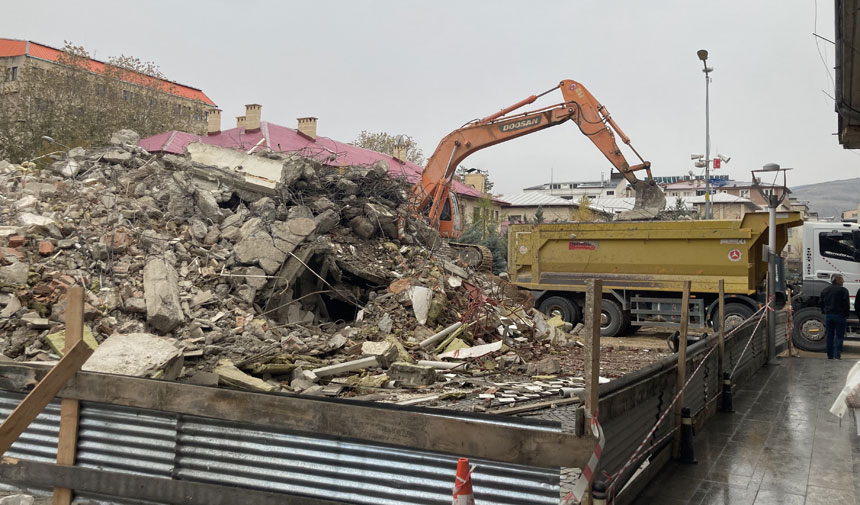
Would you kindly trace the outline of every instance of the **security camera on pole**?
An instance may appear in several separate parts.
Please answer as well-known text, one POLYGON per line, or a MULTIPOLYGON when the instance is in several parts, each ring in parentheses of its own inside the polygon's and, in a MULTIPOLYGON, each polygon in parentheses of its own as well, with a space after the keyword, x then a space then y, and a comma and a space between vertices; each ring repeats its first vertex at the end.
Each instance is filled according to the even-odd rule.
POLYGON ((699 58, 703 63, 706 83, 706 149, 704 162, 705 174, 705 219, 712 219, 710 177, 710 148, 709 125, 709 81, 710 83, 709 73, 714 69, 707 66, 708 51, 703 48, 696 52, 699 58))

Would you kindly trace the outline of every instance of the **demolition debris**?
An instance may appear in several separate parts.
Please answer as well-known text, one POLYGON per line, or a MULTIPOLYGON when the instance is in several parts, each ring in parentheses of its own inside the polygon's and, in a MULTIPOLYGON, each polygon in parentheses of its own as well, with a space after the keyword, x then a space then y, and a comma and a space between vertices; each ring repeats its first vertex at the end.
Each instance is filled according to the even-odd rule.
MULTIPOLYGON (((479 410, 556 396, 581 386, 581 342, 557 316, 548 320, 528 304, 514 286, 489 273, 474 272, 441 254, 439 234, 409 213, 409 185, 390 176, 384 161, 368 166, 333 167, 292 153, 247 153, 192 143, 187 156, 153 155, 136 146, 138 135, 124 130, 112 136, 111 146, 89 150, 75 148, 46 168, 0 161, 0 349, 6 360, 58 360, 63 346, 67 286, 85 286, 85 340, 97 349, 85 369, 245 389, 436 404, 467 398, 480 400, 479 410)), ((621 375, 666 355, 660 352, 616 349, 602 373, 609 377, 621 375)))

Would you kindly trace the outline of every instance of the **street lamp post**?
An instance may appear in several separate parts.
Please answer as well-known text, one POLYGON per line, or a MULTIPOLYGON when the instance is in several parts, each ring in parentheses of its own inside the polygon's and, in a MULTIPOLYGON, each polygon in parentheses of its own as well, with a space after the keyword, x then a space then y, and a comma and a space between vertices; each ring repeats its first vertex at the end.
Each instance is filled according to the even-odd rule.
POLYGON ((714 69, 707 66, 708 51, 704 49, 700 49, 697 53, 698 57, 703 63, 703 71, 705 75, 706 85, 706 142, 705 165, 705 219, 711 219, 712 215, 710 183, 709 175, 711 162, 710 155, 709 117, 709 73, 714 69))
POLYGON ((768 228, 768 262, 767 295, 771 308, 767 315, 767 365, 778 365, 779 363, 776 359, 776 348, 775 315, 777 270, 776 237, 776 209, 784 200, 787 195, 787 186, 786 173, 791 168, 781 168, 777 163, 768 163, 758 170, 752 170, 753 184, 768 204, 769 219, 768 228), (772 184, 769 192, 761 186, 756 174, 763 172, 776 173, 774 182, 781 171, 783 176, 783 189, 778 196, 776 186, 772 184))

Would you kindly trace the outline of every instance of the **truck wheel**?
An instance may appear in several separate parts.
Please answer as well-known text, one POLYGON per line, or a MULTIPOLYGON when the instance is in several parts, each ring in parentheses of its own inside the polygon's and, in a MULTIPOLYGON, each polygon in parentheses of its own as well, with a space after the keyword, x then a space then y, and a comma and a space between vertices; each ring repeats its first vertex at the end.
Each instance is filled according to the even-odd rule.
POLYGON ((745 304, 735 303, 729 303, 725 305, 725 317, 724 322, 725 326, 725 330, 727 333, 744 322, 747 319, 754 314, 754 310, 745 304))
POLYGON ((824 316, 818 308, 814 307, 810 307, 799 310, 794 314, 792 340, 795 346, 802 350, 814 352, 822 352, 826 351, 825 325, 824 316))
POLYGON ((574 326, 580 322, 581 318, 580 310, 577 304, 568 298, 561 296, 551 296, 542 301, 538 309, 551 318, 556 314, 560 315, 563 320, 570 323, 574 326))
POLYGON ((613 300, 603 299, 601 311, 601 336, 610 337, 617 337, 623 334, 626 325, 624 314, 619 304, 613 300))

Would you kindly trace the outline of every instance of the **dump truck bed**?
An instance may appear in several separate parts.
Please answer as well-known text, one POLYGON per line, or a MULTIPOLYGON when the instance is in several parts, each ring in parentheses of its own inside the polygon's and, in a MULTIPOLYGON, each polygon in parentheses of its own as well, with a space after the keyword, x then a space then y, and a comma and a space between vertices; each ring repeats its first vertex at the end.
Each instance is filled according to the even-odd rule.
MULTIPOLYGON (((604 280, 604 290, 631 289, 653 291, 680 291, 684 280, 692 280, 692 292, 718 292, 718 280, 724 279, 726 293, 753 294, 764 281, 768 267, 762 252, 767 243, 768 213, 748 213, 740 220, 668 221, 647 221, 592 223, 581 222, 560 224, 514 225, 509 228, 509 273, 513 282, 523 288, 535 290, 583 291, 586 278, 599 278, 604 280)), ((788 228, 803 224, 798 212, 777 213, 777 252, 781 251, 787 241, 788 228)))

